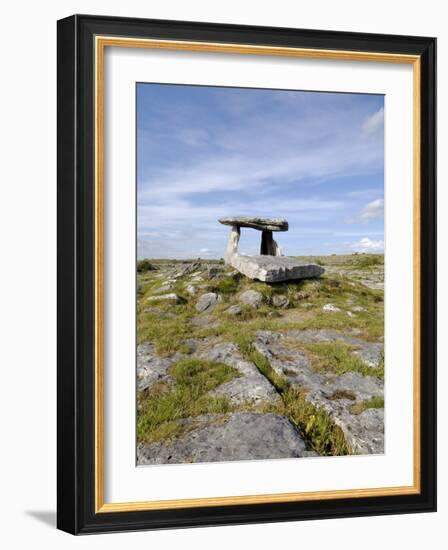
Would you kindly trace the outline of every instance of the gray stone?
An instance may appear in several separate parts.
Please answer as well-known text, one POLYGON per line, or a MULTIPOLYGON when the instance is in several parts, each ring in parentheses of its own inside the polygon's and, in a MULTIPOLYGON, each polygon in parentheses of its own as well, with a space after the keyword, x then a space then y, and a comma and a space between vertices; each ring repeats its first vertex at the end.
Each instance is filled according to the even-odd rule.
POLYGON ((167 293, 168 291, 173 289, 173 285, 171 284, 165 284, 153 291, 153 294, 160 294, 167 293))
POLYGON ((361 306, 354 306, 353 308, 352 306, 352 311, 355 312, 362 312, 367 311, 366 308, 365 308, 361 306))
POLYGON ((288 231, 288 223, 286 219, 274 218, 248 217, 243 216, 238 217, 231 217, 221 218, 218 220, 221 224, 238 227, 244 227, 251 228, 263 231, 288 231))
POLYGON ((205 359, 212 360, 226 364, 238 370, 240 376, 229 381, 219 386, 213 393, 217 395, 223 395, 227 397, 232 404, 238 405, 244 403, 258 404, 261 403, 276 403, 279 399, 279 395, 275 389, 265 376, 263 376, 254 364, 244 359, 241 355, 236 345, 232 343, 221 343, 216 345, 211 349, 206 350, 201 356, 205 359))
POLYGON ((275 307, 282 308, 286 308, 289 304, 289 300, 286 295, 275 294, 272 299, 272 303, 275 307))
POLYGON ((245 412, 233 414, 227 417, 220 415, 205 415, 200 418, 185 420, 195 426, 201 421, 206 425, 187 433, 184 437, 167 442, 160 442, 148 444, 139 444, 137 451, 137 461, 138 465, 196 462, 210 462, 286 458, 295 458, 315 455, 310 452, 301 436, 286 417, 270 413, 262 414, 245 412))
POLYGON ((202 313, 203 314, 193 317, 191 320, 192 325, 196 327, 212 327, 217 325, 218 324, 216 319, 211 315, 209 315, 202 313))
POLYGON ((170 294, 166 294, 148 297, 146 301, 153 301, 151 302, 161 301, 177 303, 179 302, 179 297, 177 294, 173 293, 168 293, 170 294))
POLYGON ((166 382, 170 380, 169 369, 173 362, 179 358, 173 357, 166 357, 162 358, 155 355, 154 346, 149 343, 144 343, 137 346, 137 387, 140 392, 151 387, 158 382, 166 382))
POLYGON ((379 343, 358 341, 355 345, 358 348, 353 351, 353 353, 359 356, 367 366, 373 369, 379 368, 383 359, 384 348, 383 344, 379 343))
POLYGON ((239 301, 254 308, 258 309, 261 305, 263 301, 263 296, 260 292, 253 290, 248 290, 241 293, 238 297, 239 301))
POLYGON ((333 304, 329 303, 327 304, 325 304, 322 309, 326 312, 340 312, 341 310, 341 309, 333 304))
POLYGON ((201 267, 201 263, 199 262, 194 262, 185 265, 180 268, 174 275, 175 278, 177 278, 185 276, 197 271, 197 269, 201 267))
POLYGON ((201 312, 211 312, 215 308, 217 304, 220 300, 220 297, 216 293, 210 292, 211 293, 206 293, 200 296, 197 302, 195 307, 197 311, 201 312))
POLYGON ((186 292, 192 296, 194 296, 196 293, 196 289, 193 285, 189 284, 186 287, 186 292))
POLYGON ((225 311, 226 314, 231 316, 240 315, 242 312, 242 310, 240 306, 236 305, 232 305, 227 309, 225 311))

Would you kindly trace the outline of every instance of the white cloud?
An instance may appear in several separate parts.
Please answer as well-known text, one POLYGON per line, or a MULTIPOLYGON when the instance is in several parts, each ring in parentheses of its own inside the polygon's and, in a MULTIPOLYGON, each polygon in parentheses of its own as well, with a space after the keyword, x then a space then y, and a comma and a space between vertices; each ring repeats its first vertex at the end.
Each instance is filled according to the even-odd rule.
POLYGON ((202 248, 201 247, 200 252, 205 253, 209 252, 209 249, 207 248, 202 248))
POLYGON ((361 212, 360 217, 361 221, 366 222, 382 217, 384 212, 384 201, 381 199, 377 199, 371 202, 370 202, 365 206, 361 212))
POLYGON ((381 129, 382 130, 384 126, 384 110, 382 106, 380 109, 371 115, 368 116, 364 121, 362 130, 364 135, 369 136, 374 134, 381 129))
POLYGON ((375 241, 366 237, 351 245, 352 249, 359 252, 369 252, 380 251, 384 250, 384 240, 379 240, 375 241))

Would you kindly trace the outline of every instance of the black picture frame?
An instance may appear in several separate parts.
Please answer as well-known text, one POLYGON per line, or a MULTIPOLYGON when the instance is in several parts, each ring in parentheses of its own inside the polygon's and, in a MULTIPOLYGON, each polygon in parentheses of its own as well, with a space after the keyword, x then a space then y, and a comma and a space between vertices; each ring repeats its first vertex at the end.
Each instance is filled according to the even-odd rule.
POLYGON ((57 414, 58 456, 57 527, 72 534, 236 524, 425 512, 436 511, 436 148, 436 38, 201 23, 78 15, 58 21, 58 107, 58 169, 58 353, 57 414), (420 456, 421 464, 420 493, 414 494, 345 498, 339 499, 150 510, 120 511, 95 513, 95 379, 94 375, 95 289, 95 199, 94 40, 97 35, 284 47, 385 53, 419 56, 421 72, 420 177, 421 252, 420 259, 421 300, 420 333, 421 343, 420 400, 420 456))

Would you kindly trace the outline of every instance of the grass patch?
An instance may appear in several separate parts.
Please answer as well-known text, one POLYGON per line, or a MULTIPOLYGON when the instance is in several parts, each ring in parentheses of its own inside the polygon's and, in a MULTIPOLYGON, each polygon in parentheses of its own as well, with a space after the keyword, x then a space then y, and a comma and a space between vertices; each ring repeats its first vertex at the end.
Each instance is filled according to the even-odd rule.
POLYGON ((372 254, 365 254, 361 255, 357 255, 354 264, 358 269, 364 269, 369 268, 375 266, 384 266, 384 255, 372 254))
POLYGON ((232 409, 228 399, 223 396, 212 396, 207 394, 220 385, 240 375, 233 367, 218 362, 196 359, 187 359, 175 363, 171 368, 171 373, 173 380, 173 385, 159 384, 149 391, 140 396, 138 404, 137 438, 139 442, 150 442, 169 439, 178 437, 196 426, 192 423, 189 428, 181 420, 205 414, 222 414, 230 412, 232 409))
POLYGON ((370 399, 358 402, 352 405, 350 409, 351 414, 357 415, 360 414, 366 410, 372 408, 384 408, 384 398, 380 396, 375 396, 370 399))
POLYGON ((338 341, 334 342, 321 342, 317 343, 303 344, 303 348, 309 353, 313 368, 318 371, 325 372, 330 372, 341 375, 347 372, 357 372, 365 376, 375 376, 379 378, 384 378, 384 368, 373 369, 369 367, 356 355, 352 353, 353 347, 338 341))
POLYGON ((306 394, 301 390, 290 388, 282 396, 284 401, 286 414, 300 430, 311 446, 318 454, 325 456, 339 456, 352 454, 347 442, 341 428, 334 424, 334 423, 324 409, 317 408, 306 400, 306 394))
POLYGON ((184 340, 191 336, 190 321, 190 316, 184 314, 176 313, 173 317, 163 318, 157 313, 141 313, 138 325, 138 342, 154 342, 156 353, 160 356, 169 356, 176 352, 188 353, 188 347, 184 344, 184 340))
POLYGON ((222 277, 209 285, 209 291, 214 292, 221 294, 228 295, 237 292, 239 283, 237 279, 230 277, 222 277))

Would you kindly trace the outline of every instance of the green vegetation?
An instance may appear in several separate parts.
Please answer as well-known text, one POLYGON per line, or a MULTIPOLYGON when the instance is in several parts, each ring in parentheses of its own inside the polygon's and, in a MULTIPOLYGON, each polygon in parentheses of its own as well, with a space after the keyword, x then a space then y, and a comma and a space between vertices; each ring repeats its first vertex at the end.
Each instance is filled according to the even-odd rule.
POLYGON ((158 311, 152 312, 144 312, 139 315, 138 330, 137 338, 139 342, 149 341, 154 343, 156 353, 161 356, 169 356, 177 352, 187 352, 188 350, 184 342, 185 339, 191 336, 190 319, 191 315, 184 311, 178 306, 171 306, 174 316, 170 315, 163 317, 158 311))
POLYGON ((369 268, 375 266, 384 266, 384 256, 376 254, 364 254, 362 255, 357 255, 356 262, 356 267, 360 269, 364 269, 369 268))
POLYGON ((137 272, 140 273, 144 273, 148 271, 152 271, 157 269, 148 259, 144 259, 137 262, 137 272))
POLYGON ((376 376, 380 378, 384 378, 384 368, 372 369, 363 362, 361 358, 352 353, 354 348, 339 341, 332 342, 321 342, 317 343, 303 344, 304 349, 309 352, 313 367, 315 370, 323 372, 331 372, 340 375, 349 372, 357 372, 365 376, 376 376))
POLYGON ((351 413, 356 415, 360 414, 366 410, 372 408, 384 408, 384 398, 380 396, 375 396, 370 399, 358 402, 352 405, 350 409, 351 413))
POLYGON ((306 392, 291 388, 282 396, 285 404, 285 411, 290 420, 298 427, 313 449, 319 454, 325 456, 339 456, 351 454, 351 451, 347 443, 344 435, 342 431, 331 419, 324 409, 318 408, 306 400, 306 392))
POLYGON ((230 366, 218 362, 195 359, 187 359, 176 363, 171 367, 172 384, 159 384, 139 397, 138 408, 137 437, 139 442, 149 442, 178 437, 190 429, 194 429, 194 423, 187 425, 182 420, 188 418, 211 413, 227 413, 231 411, 231 406, 225 397, 208 395, 208 393, 220 385, 238 376, 238 371, 230 366))
POLYGON ((232 294, 236 292, 238 288, 238 280, 234 278, 226 276, 228 277, 223 277, 218 279, 217 281, 210 284, 208 290, 212 292, 216 292, 220 294, 232 294))

